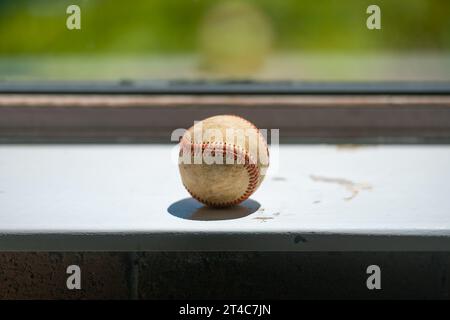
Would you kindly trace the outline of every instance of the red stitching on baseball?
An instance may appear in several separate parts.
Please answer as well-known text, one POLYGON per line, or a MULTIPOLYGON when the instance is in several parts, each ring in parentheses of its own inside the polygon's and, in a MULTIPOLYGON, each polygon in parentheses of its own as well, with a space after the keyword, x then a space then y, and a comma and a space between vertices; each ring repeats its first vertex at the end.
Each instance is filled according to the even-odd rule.
MULTIPOLYGON (((259 134, 262 139, 267 142, 266 140, 258 128, 251 122, 244 118, 237 115, 235 115, 229 114, 225 116, 227 116, 234 117, 242 120, 252 127, 252 128, 256 129, 258 136, 259 134)), ((270 156, 268 146, 266 142, 266 151, 268 155, 269 156, 270 156)))
MULTIPOLYGON (((260 175, 260 170, 256 163, 248 152, 244 150, 241 150, 234 145, 232 146, 226 145, 226 143, 220 142, 215 142, 216 145, 223 145, 223 157, 226 161, 227 152, 232 152, 236 161, 238 155, 244 156, 244 161, 243 166, 247 171, 249 175, 249 182, 246 190, 243 195, 232 201, 224 202, 212 202, 202 198, 191 191, 187 186, 183 184, 192 197, 205 204, 209 206, 216 207, 227 207, 235 205, 244 201, 249 198, 251 194, 255 191, 258 184, 259 179, 260 175), (242 151, 244 151, 243 155, 242 151)), ((184 150, 188 148, 185 148, 190 146, 191 155, 197 148, 198 150, 201 144, 202 155, 205 149, 213 143, 209 142, 204 142, 200 144, 192 143, 183 137, 180 142, 181 147, 180 150, 180 155, 183 149, 184 150)))

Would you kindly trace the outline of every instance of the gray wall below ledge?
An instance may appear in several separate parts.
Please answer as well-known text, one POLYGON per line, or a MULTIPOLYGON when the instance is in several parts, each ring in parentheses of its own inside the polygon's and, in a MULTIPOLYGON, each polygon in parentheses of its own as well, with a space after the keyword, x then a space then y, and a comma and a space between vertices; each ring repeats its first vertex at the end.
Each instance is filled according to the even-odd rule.
POLYGON ((151 299, 312 299, 320 298, 329 299, 448 299, 450 291, 450 253, 390 252, 216 252, 158 252, 136 253, 56 253, 15 253, 0 253, 0 299, 126 299, 130 298, 151 299), (66 267, 72 264, 80 265, 82 272, 82 289, 69 291, 66 287, 66 267), (366 285, 366 268, 373 263, 381 267, 381 290, 367 290, 366 285))

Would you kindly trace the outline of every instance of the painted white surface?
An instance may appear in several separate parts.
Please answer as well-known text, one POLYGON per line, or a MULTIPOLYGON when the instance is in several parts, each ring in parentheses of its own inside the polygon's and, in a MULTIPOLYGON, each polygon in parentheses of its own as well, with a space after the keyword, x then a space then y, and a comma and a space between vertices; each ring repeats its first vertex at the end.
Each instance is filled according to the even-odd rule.
MULTIPOLYGON (((270 172, 258 191, 251 198, 262 205, 255 213, 235 219, 199 221, 181 218, 167 211, 171 205, 189 196, 182 186, 176 163, 171 160, 172 145, 3 145, 0 148, 0 250, 25 249, 160 250, 384 250, 398 245, 398 249, 450 249, 450 146, 376 146, 353 148, 340 148, 333 146, 284 145, 280 146, 278 169, 270 172), (346 200, 352 193, 335 179, 344 179, 371 188, 362 190, 352 200, 346 200)), ((221 219, 243 215, 244 208, 213 212, 203 209, 192 218, 209 219, 218 214, 221 219)), ((191 200, 185 200, 177 205, 187 211, 187 205, 202 207, 191 200)), ((178 216, 187 214, 177 209, 178 216)))

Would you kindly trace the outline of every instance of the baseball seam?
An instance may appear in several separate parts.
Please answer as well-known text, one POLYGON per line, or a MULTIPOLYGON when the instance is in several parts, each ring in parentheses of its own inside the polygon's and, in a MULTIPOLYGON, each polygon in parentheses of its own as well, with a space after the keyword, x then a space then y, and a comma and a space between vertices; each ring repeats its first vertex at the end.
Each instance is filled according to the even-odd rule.
POLYGON ((232 117, 237 118, 245 122, 250 126, 257 131, 257 133, 264 142, 265 140, 266 144, 265 142, 266 151, 269 157, 269 151, 268 147, 267 142, 265 138, 262 134, 260 130, 251 122, 244 118, 237 115, 226 115, 232 117))
POLYGON ((249 198, 250 196, 257 188, 260 176, 260 170, 255 161, 248 152, 240 147, 233 144, 232 146, 226 144, 226 142, 213 142, 193 143, 183 137, 180 142, 181 146, 181 150, 187 150, 186 146, 190 146, 191 155, 197 150, 201 148, 203 154, 206 148, 215 143, 215 147, 211 153, 213 157, 218 147, 222 146, 223 157, 226 161, 227 154, 232 153, 234 160, 237 160, 239 156, 244 158, 243 166, 247 171, 249 175, 249 181, 245 193, 234 200, 225 202, 214 202, 204 199, 193 192, 183 183, 184 186, 192 197, 205 204, 212 207, 226 207, 235 205, 249 198))

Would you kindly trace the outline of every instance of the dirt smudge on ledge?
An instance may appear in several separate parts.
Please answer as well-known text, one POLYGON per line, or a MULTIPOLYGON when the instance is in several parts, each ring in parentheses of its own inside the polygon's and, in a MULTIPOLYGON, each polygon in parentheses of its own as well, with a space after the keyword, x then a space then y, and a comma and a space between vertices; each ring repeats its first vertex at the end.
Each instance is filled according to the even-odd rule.
POLYGON ((345 179, 341 178, 333 178, 314 175, 310 175, 311 179, 316 182, 331 183, 337 184, 342 186, 351 193, 350 194, 349 196, 344 198, 344 200, 349 201, 355 198, 359 193, 359 192, 367 190, 372 190, 373 188, 370 184, 366 183, 356 183, 350 180, 345 179))
POLYGON ((266 222, 268 220, 275 219, 272 217, 256 217, 252 219, 259 220, 262 222, 266 222))

